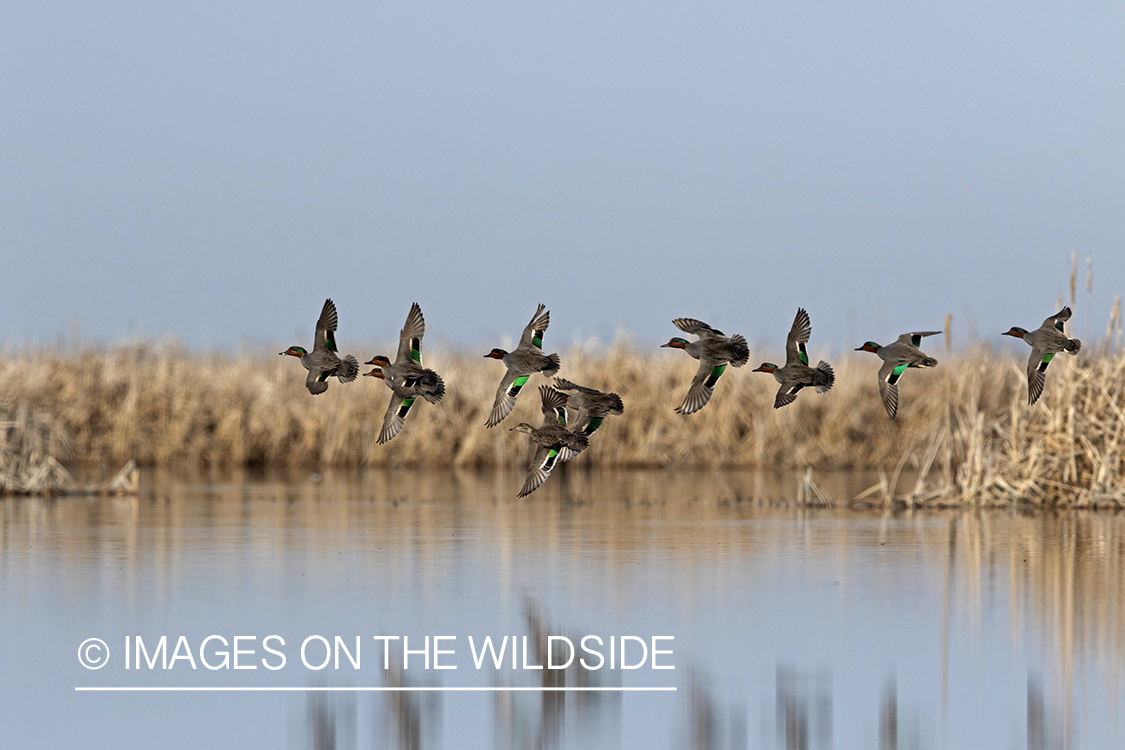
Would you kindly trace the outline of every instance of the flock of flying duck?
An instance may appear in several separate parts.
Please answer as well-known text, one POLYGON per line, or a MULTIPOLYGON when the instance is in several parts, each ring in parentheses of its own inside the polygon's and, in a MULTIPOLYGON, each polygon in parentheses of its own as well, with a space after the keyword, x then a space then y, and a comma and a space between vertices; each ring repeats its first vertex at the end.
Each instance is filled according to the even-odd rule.
MULTIPOLYGON (((624 406, 617 393, 605 393, 556 377, 553 384, 539 386, 544 421, 539 428, 523 422, 511 429, 528 434, 535 446, 527 478, 517 497, 523 497, 540 487, 558 462, 568 460, 588 447, 590 437, 608 416, 623 414, 624 406), (573 421, 568 418, 568 409, 576 413, 573 421)), ((381 354, 364 363, 375 367, 365 375, 383 379, 392 394, 377 442, 381 445, 397 436, 418 396, 435 405, 445 394, 444 382, 437 373, 422 366, 421 344, 426 324, 419 304, 413 303, 401 332, 395 361, 381 354)), ((697 337, 696 342, 675 336, 661 348, 680 348, 700 363, 683 402, 675 411, 685 415, 701 410, 710 401, 716 384, 728 365, 740 368, 749 362, 749 346, 740 333, 731 337, 699 320, 678 317, 671 322, 683 332, 697 337)), ((541 303, 512 352, 494 347, 485 357, 502 360, 506 367, 485 426, 494 427, 511 414, 518 395, 535 372, 553 378, 562 367, 558 353, 544 354, 542 343, 551 315, 541 303)), ((765 362, 753 371, 772 374, 780 386, 774 401, 774 409, 792 403, 806 386, 824 394, 833 387, 835 377, 831 366, 823 360, 811 367, 806 347, 812 332, 808 312, 800 308, 787 337, 785 366, 765 362)), ((359 374, 359 363, 353 355, 339 356, 335 335, 339 319, 334 302, 327 298, 317 322, 312 352, 296 345, 279 354, 298 357, 307 371, 306 386, 314 396, 327 390, 329 376, 350 384, 359 374)), ((908 368, 934 367, 939 362, 918 349, 923 339, 941 331, 921 331, 902 334, 894 343, 883 346, 870 340, 855 350, 873 352, 884 361, 877 375, 882 402, 891 420, 897 416, 899 379, 908 368)), ((1063 326, 1073 312, 1065 307, 1032 332, 1015 326, 1003 334, 1024 339, 1033 348, 1027 365, 1029 406, 1042 395, 1047 367, 1057 352, 1079 353, 1081 341, 1066 337, 1063 326)))

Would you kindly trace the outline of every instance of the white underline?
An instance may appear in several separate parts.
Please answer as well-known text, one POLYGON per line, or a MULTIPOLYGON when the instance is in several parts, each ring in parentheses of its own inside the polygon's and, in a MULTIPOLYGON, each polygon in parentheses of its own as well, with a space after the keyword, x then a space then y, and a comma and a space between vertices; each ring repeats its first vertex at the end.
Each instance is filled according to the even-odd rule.
POLYGON ((676 692, 678 687, 508 687, 504 686, 488 687, 239 687, 125 687, 119 686, 77 687, 73 690, 81 692, 676 692))

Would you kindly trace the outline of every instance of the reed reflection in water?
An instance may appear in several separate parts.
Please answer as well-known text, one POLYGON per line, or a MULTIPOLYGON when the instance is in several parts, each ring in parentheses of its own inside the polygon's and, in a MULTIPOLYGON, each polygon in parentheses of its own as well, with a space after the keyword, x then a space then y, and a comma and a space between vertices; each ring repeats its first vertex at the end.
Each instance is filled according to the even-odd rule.
MULTIPOLYGON (((14 746, 148 747, 157 735, 165 747, 835 747, 1113 747, 1125 719, 1120 688, 1125 662, 1125 519, 1112 513, 953 510, 921 513, 798 507, 793 503, 802 477, 731 472, 580 472, 565 468, 554 485, 523 501, 512 497, 520 472, 385 472, 270 475, 143 476, 140 497, 57 500, 0 499, 0 724, 14 746), (311 633, 369 637, 380 634, 457 634, 460 669, 440 674, 412 669, 274 673, 152 672, 85 672, 74 665, 74 646, 91 634, 119 644, 126 634, 182 634, 282 633, 290 644, 311 633), (538 664, 546 656, 546 635, 580 635, 675 635, 675 672, 474 670, 464 637, 526 634, 538 664), (126 678, 147 685, 676 685, 676 694, 319 694, 250 698, 73 694, 76 685, 121 684, 126 678)), ((848 498, 872 484, 871 476, 816 477, 826 497, 848 498)))

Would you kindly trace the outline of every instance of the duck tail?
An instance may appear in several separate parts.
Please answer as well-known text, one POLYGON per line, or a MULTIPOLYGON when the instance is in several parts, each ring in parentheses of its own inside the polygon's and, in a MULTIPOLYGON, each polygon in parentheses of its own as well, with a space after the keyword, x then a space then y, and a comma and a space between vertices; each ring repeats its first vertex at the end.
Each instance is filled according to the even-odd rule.
POLYGON ((926 356, 919 362, 918 366, 923 368, 934 367, 938 366, 938 361, 932 357, 926 356))
POLYGON ((1067 343, 1064 346, 1064 350, 1075 356, 1081 349, 1081 341, 1077 339, 1068 339, 1067 343))
POLYGON ((824 393, 831 389, 834 384, 834 373, 832 367, 826 362, 822 360, 817 365, 814 371, 814 379, 813 384, 817 393, 824 393))
POLYGON ((607 394, 612 400, 609 411, 610 414, 619 415, 623 414, 624 406, 620 397, 615 393, 607 394))
POLYGON ((338 366, 336 375, 341 383, 349 383, 355 381, 359 373, 359 364, 355 356, 349 354, 342 358, 340 367, 338 366))
POLYGON ((545 356, 547 363, 547 365, 542 371, 545 376, 551 377, 558 373, 561 367, 561 357, 556 353, 553 353, 545 356))
POLYGON ((432 370, 427 369, 423 371, 417 386, 417 389, 426 401, 432 404, 439 403, 445 394, 445 388, 443 380, 437 373, 432 370))
POLYGON ((749 349, 746 339, 740 334, 736 334, 730 339, 731 351, 731 355, 730 364, 736 367, 741 367, 748 363, 749 359, 749 349))

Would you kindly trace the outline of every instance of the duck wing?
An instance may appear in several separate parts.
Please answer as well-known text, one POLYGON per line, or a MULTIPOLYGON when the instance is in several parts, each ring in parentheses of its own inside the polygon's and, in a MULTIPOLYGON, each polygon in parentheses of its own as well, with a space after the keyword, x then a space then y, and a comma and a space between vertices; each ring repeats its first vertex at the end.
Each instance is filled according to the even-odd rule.
POLYGON ((786 366, 798 363, 808 366, 809 362, 806 347, 811 335, 811 320, 806 310, 799 308, 787 338, 786 349, 786 366))
POLYGON ((725 363, 717 365, 702 358, 699 369, 693 379, 688 392, 682 405, 676 409, 676 412, 684 415, 691 414, 703 408, 711 398, 714 386, 726 367, 725 363))
POLYGON ((415 401, 415 397, 411 396, 404 397, 393 390, 377 442, 379 444, 383 444, 394 438, 403 428, 405 420, 415 401))
POLYGON ((507 417, 514 407, 517 395, 530 376, 526 375, 520 375, 514 370, 509 368, 502 379, 496 393, 493 406, 486 423, 486 427, 493 427, 507 417))
POLYGON ((1048 365, 1054 357, 1054 353, 1049 352, 1038 346, 1033 346, 1027 367, 1028 383, 1028 406, 1033 405, 1041 397, 1045 384, 1045 375, 1048 365))
POLYGON ((1045 319, 1041 327, 1044 329, 1054 328, 1060 332, 1064 331, 1064 323, 1070 319, 1072 315, 1072 309, 1068 306, 1064 306, 1058 313, 1045 319))
POLYGON ((328 387, 327 379, 330 375, 330 371, 310 369, 306 379, 306 386, 310 393, 314 395, 320 394, 326 391, 328 387))
POLYGON ((888 360, 883 362, 878 374, 881 400, 889 416, 892 420, 896 418, 899 398, 898 381, 908 365, 892 360, 888 360))
POLYGON ((403 328, 400 332, 400 337, 396 360, 396 364, 409 360, 416 362, 420 367, 422 363, 421 354, 421 341, 425 331, 425 321, 420 307, 417 303, 413 303, 403 328))
POLYGON ((939 334, 942 331, 926 331, 922 332, 917 332, 905 333, 899 336, 895 343, 909 344, 915 347, 919 347, 923 338, 925 337, 939 334))
POLYGON ((580 393, 594 395, 601 395, 601 392, 591 388, 575 384, 569 380, 555 377, 555 387, 560 390, 567 391, 576 391, 580 393))
POLYGON ((546 310, 545 305, 540 303, 535 314, 530 323, 524 328, 518 348, 525 348, 529 346, 542 347, 542 339, 545 332, 549 325, 550 319, 550 312, 546 310))
POLYGON ((687 333, 697 335, 700 339, 720 337, 726 336, 720 331, 699 320, 690 318, 677 318, 672 321, 677 328, 687 333))
POLYGON ((789 385, 783 384, 779 389, 775 397, 774 409, 778 409, 795 401, 799 392, 804 386, 804 384, 797 383, 789 385))
POLYGON ((567 426, 566 398, 563 394, 547 385, 541 385, 539 389, 542 403, 542 411, 544 419, 542 426, 555 425, 567 426))
POLYGON ((338 350, 335 339, 335 334, 338 324, 338 314, 333 300, 329 298, 325 302, 316 325, 314 344, 314 352, 321 351, 329 351, 335 354, 338 350))
POLYGON ((528 474, 524 484, 517 496, 521 498, 531 493, 543 484, 558 461, 558 450, 554 447, 538 445, 534 453, 528 470, 528 474))

